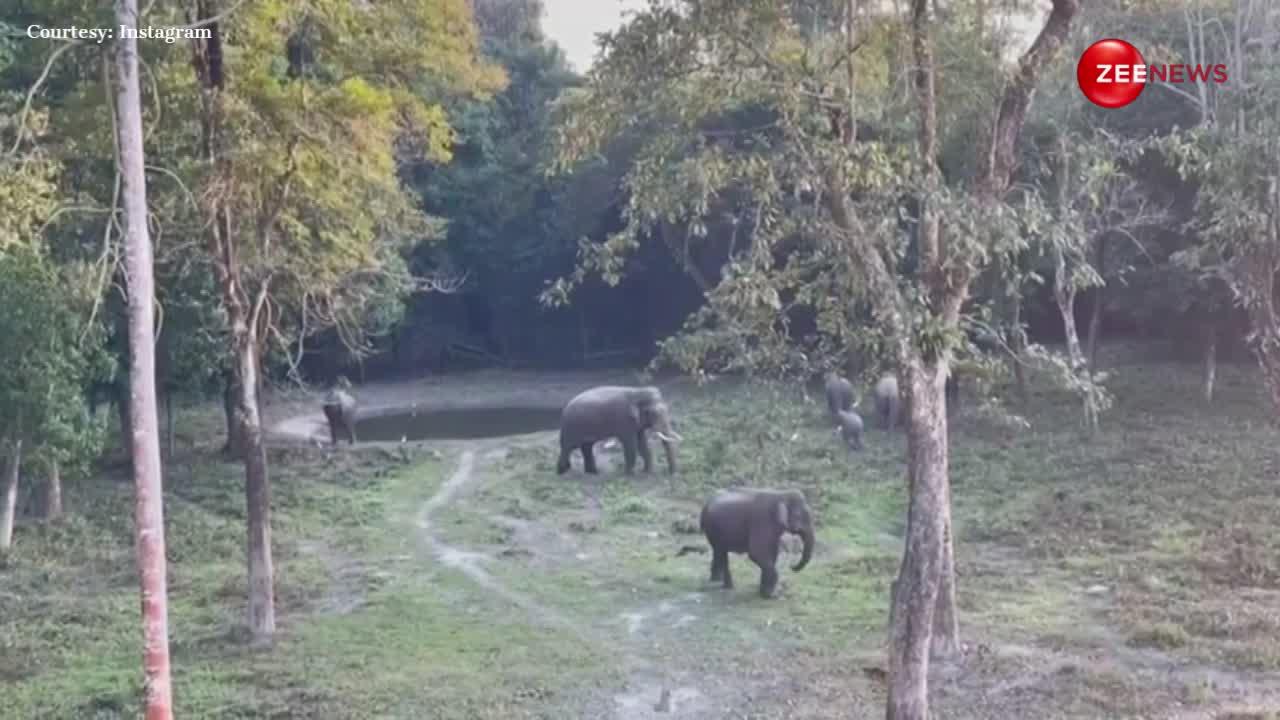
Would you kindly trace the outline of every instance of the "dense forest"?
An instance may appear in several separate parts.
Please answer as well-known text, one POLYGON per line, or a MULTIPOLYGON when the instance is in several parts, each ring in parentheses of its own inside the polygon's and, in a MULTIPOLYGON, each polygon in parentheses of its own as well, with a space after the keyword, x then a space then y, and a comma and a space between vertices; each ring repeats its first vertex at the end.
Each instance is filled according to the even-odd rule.
POLYGON ((781 717, 1174 717, 1171 707, 1280 703, 1280 644, 1275 421, 1280 411, 1280 5, 1263 0, 653 0, 598 39, 595 63, 577 73, 543 29, 543 0, 186 0, 179 2, 0 0, 0 487, 0 704, 25 717, 781 717), (692 599, 695 632, 662 615, 694 575, 662 560, 698 532, 701 503, 727 486, 802 487, 820 528, 814 564, 775 605, 692 599), (668 452, 670 484, 631 480, 635 441, 620 435, 626 476, 593 479, 592 440, 568 442, 568 400, 593 385, 649 387, 675 422, 650 424, 668 452), (1148 82, 1131 105, 1104 109, 1082 95, 1084 51, 1102 38, 1127 38, 1147 63, 1222 68, 1227 81, 1148 82), (374 438, 374 420, 410 410, 547 405, 562 425, 464 435, 374 438), (1116 675, 1046 686, 1060 672, 1101 672, 1062 654, 1082 640, 1066 628, 1108 624, 1128 641, 1094 651, 1119 663, 1116 675), (551 432, 561 427, 561 463, 581 444, 586 483, 556 475, 551 432), (1077 614, 1098 599, 1069 600, 1077 584, 1114 593, 1105 621, 1077 614), (1179 667, 1139 711, 1145 672, 1179 667), (615 628, 619 604, 646 599, 630 630, 615 628), (851 419, 819 405, 844 383, 851 419), (761 675, 771 654, 797 663, 793 674, 761 675), (478 487, 444 519, 437 518, 474 473, 478 487), (583 566, 557 566, 556 543, 572 545, 583 566), (37 31, 115 27, 109 38, 37 31), (1024 666, 989 648, 1033 647, 1024 666), (123 26, 170 30, 126 42, 123 26), (644 622, 673 634, 635 640, 644 622), (338 443, 340 396, 351 447, 338 443), (496 547, 482 564, 462 547, 496 547))

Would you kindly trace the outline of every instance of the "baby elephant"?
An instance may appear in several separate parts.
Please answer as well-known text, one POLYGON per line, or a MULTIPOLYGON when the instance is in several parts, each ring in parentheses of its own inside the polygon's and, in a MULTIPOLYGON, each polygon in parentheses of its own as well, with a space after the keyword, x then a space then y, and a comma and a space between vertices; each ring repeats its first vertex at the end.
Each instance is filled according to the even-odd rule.
POLYGON ((863 449, 863 434, 864 426, 862 418, 856 411, 850 410, 838 411, 838 416, 836 432, 840 435, 845 443, 850 449, 859 451, 863 449))
POLYGON ((729 553, 745 553, 761 569, 760 594, 766 598, 775 597, 778 579, 776 564, 782 533, 787 532, 800 536, 803 541, 802 557, 792 570, 798 571, 804 568, 811 558, 815 542, 812 524, 812 514, 802 493, 797 490, 775 490, 752 488, 733 488, 720 491, 705 503, 700 516, 700 527, 712 548, 711 582, 720 581, 727 590, 733 587, 729 564, 729 553))

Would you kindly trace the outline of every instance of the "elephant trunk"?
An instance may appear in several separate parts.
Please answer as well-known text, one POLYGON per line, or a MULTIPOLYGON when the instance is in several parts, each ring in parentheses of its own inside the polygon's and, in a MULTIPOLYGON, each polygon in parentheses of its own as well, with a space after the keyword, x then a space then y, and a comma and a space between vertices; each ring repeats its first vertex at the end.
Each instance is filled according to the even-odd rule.
POLYGON ((806 528, 798 533, 802 539, 803 543, 802 556, 798 563, 792 567, 792 571, 798 571, 803 569, 811 559, 815 541, 814 533, 812 528, 806 528))
POLYGON ((675 445, 672 441, 665 439, 661 440, 663 446, 669 473, 674 475, 677 471, 676 455, 675 450, 675 445))

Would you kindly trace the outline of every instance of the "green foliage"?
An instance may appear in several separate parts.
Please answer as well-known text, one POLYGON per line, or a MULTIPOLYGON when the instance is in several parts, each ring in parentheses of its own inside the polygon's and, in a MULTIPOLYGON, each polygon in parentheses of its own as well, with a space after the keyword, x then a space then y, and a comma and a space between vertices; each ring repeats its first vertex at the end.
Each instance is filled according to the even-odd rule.
MULTIPOLYGON (((440 164, 451 159, 454 134, 439 100, 455 94, 485 97, 506 83, 500 68, 477 59, 478 41, 466 2, 403 1, 365 6, 344 2, 259 2, 234 12, 226 27, 226 145, 218 151, 233 160, 230 179, 221 166, 195 168, 195 184, 221 192, 219 203, 229 209, 241 267, 241 285, 268 292, 270 334, 282 347, 329 327, 336 327, 348 347, 359 352, 369 331, 379 331, 397 314, 400 300, 421 285, 407 273, 404 253, 417 244, 439 236, 439 224, 422 214, 398 177, 400 162, 413 159, 440 164)), ((168 72, 191 94, 189 66, 175 58, 168 72)))
MULTIPOLYGON (((704 288, 707 305, 688 319, 682 334, 663 343, 661 358, 695 374, 733 369, 785 374, 846 366, 855 356, 868 374, 896 358, 899 336, 927 356, 954 354, 964 343, 958 328, 940 320, 927 280, 919 275, 914 220, 903 216, 907 201, 924 199, 945 230, 946 263, 981 268, 1026 248, 1016 212, 1006 206, 978 207, 961 187, 967 165, 953 162, 956 185, 925 190, 916 153, 914 129, 899 119, 914 106, 902 93, 905 32, 891 17, 860 16, 851 69, 843 16, 845 3, 825 2, 788 5, 762 1, 688 0, 673 4, 654 3, 618 31, 601 37, 602 56, 582 93, 566 97, 557 136, 558 170, 566 172, 587 162, 609 142, 628 133, 641 134, 641 147, 623 180, 625 227, 599 243, 580 241, 577 269, 548 286, 541 300, 560 306, 590 274, 617 285, 634 251, 669 226, 684 227, 689 243, 727 247, 718 279, 704 288), (855 143, 847 136, 851 123, 866 129, 855 143), (831 203, 847 203, 838 216, 831 203)), ((957 119, 979 103, 988 109, 998 87, 988 82, 976 90, 959 71, 939 103, 947 111, 944 152, 972 151, 972 127, 957 119)))
POLYGON ((34 455, 37 460, 59 460, 73 472, 96 454, 101 442, 101 428, 89 418, 79 391, 93 360, 94 347, 82 342, 85 304, 83 294, 67 291, 66 279, 34 247, 12 246, 0 254, 0 307, 7 308, 0 316, 0 337, 5 338, 0 353, 0 405, 7 409, 0 421, 0 435, 9 439, 22 438, 37 449, 34 455))

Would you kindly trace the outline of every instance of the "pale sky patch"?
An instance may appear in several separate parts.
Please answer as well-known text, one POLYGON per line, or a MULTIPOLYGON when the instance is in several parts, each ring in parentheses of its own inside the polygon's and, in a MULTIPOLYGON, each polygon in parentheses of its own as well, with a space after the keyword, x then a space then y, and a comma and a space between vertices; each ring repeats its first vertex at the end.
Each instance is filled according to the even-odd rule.
POLYGON ((639 10, 647 6, 646 0, 544 0, 546 12, 543 22, 544 32, 563 49, 571 65, 579 72, 587 72, 596 54, 595 33, 614 30, 620 26, 623 20, 623 12, 639 10))
MULTIPOLYGON (((545 33, 563 49, 570 63, 577 72, 584 73, 590 68, 596 54, 595 33, 617 29, 622 24, 624 12, 644 9, 648 4, 647 0, 544 0, 545 12, 543 27, 545 33)), ((1004 49, 1007 59, 1015 60, 1033 41, 1051 7, 1049 0, 1032 0, 1034 6, 1013 14, 1005 19, 1016 33, 1014 42, 1004 49)))

